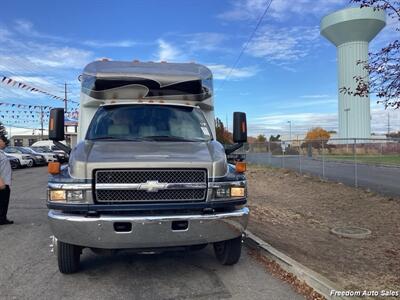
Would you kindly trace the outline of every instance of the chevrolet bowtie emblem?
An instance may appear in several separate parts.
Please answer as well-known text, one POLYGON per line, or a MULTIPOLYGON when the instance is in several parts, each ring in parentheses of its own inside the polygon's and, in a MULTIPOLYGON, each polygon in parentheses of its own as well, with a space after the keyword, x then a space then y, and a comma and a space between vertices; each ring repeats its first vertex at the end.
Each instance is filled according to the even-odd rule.
POLYGON ((141 183, 139 187, 139 190, 144 190, 148 192, 158 192, 158 190, 161 190, 166 189, 167 185, 167 183, 161 183, 158 181, 148 181, 145 183, 141 183))

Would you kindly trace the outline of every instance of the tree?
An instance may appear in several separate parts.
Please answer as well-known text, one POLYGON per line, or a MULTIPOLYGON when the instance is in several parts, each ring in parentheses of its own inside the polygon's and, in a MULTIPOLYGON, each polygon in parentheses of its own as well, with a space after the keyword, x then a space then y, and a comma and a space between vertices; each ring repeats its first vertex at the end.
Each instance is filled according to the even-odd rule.
MULTIPOLYGON (((353 95, 363 97, 367 97, 370 93, 374 93, 380 99, 377 103, 383 103, 385 108, 390 107, 397 109, 400 108, 400 40, 397 39, 392 41, 380 50, 376 52, 369 53, 369 62, 363 61, 358 61, 357 64, 362 64, 369 74, 367 77, 359 76, 355 77, 357 88, 353 91, 346 87, 341 87, 341 92, 347 93, 353 95)), ((397 26, 396 31, 400 31, 399 22, 400 24, 400 1, 378 0, 349 0, 353 3, 359 4, 361 8, 366 7, 371 7, 376 10, 381 9, 385 10, 390 18, 394 19, 397 26)))
POLYGON ((218 118, 217 117, 215 121, 216 127, 216 137, 219 142, 223 144, 232 144, 233 142, 233 138, 232 133, 229 132, 225 127, 222 121, 218 118))
POLYGON ((279 134, 275 136, 273 135, 271 135, 269 139, 270 142, 274 142, 281 141, 280 138, 281 137, 279 134))
POLYGON ((305 138, 307 141, 316 140, 329 140, 330 136, 330 133, 322 128, 320 127, 316 127, 311 129, 307 132, 307 134, 305 138))
POLYGON ((396 138, 396 139, 400 138, 400 131, 396 132, 398 133, 395 132, 387 134, 386 133, 386 137, 391 138, 396 138))
POLYGON ((320 127, 316 127, 309 130, 305 138, 305 142, 302 146, 307 146, 311 144, 312 147, 318 149, 322 147, 323 144, 325 147, 330 138, 330 133, 322 128, 320 127))
POLYGON ((261 134, 257 136, 256 142, 259 143, 264 143, 266 142, 266 138, 265 135, 261 134))

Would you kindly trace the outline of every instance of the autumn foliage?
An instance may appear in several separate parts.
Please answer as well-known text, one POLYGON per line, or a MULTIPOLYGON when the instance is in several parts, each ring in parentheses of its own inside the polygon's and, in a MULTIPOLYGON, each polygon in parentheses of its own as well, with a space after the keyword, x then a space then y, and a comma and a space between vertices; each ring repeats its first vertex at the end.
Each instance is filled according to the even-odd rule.
POLYGON ((327 143, 330 138, 330 133, 322 128, 320 127, 316 127, 309 130, 305 138, 305 142, 302 147, 310 145, 314 148, 320 149, 322 146, 326 146, 327 143))
POLYGON ((329 140, 330 136, 330 133, 322 128, 320 127, 315 127, 308 131, 306 136, 305 139, 306 141, 319 140, 329 140))
POLYGON ((218 118, 217 117, 215 121, 216 127, 216 137, 218 141, 222 144, 232 144, 233 142, 233 137, 231 132, 229 132, 227 128, 226 129, 222 121, 218 118))

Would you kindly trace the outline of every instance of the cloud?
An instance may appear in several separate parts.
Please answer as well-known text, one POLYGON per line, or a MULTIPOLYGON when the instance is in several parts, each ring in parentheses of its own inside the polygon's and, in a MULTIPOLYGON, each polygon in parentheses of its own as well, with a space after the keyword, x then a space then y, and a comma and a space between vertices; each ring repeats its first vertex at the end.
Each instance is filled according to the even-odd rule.
POLYGON ((182 60, 183 56, 181 52, 178 48, 167 42, 162 39, 159 39, 158 42, 159 49, 156 57, 157 57, 156 61, 175 61, 182 60))
POLYGON ((52 86, 52 83, 50 82, 51 78, 47 77, 31 76, 11 76, 11 78, 17 81, 18 81, 31 84, 33 85, 46 86, 52 86))
POLYGON ((4 28, 0 28, 0 41, 3 41, 9 38, 12 34, 8 29, 4 28))
POLYGON ((107 48, 105 47, 112 48, 128 48, 136 45, 138 44, 134 41, 130 40, 108 41, 91 40, 87 40, 82 43, 83 44, 90 47, 99 48, 107 48))
POLYGON ((313 94, 311 95, 304 95, 299 97, 301 98, 312 99, 316 99, 327 98, 330 96, 326 94, 313 94))
MULTIPOLYGON (((291 19, 294 15, 303 19, 308 18, 312 15, 317 17, 321 17, 325 14, 335 10, 336 9, 341 8, 348 4, 348 0, 299 0, 294 3, 293 1, 281 0, 274 0, 271 4, 265 19, 274 19, 280 21, 291 19)), ((259 18, 264 11, 269 2, 265 0, 236 0, 232 2, 232 6, 226 11, 218 15, 219 18, 228 21, 232 21, 255 20, 259 18)))
POLYGON ((185 38, 187 46, 191 48, 193 52, 194 51, 206 50, 207 51, 220 51, 225 49, 225 47, 221 47, 222 43, 227 40, 227 36, 224 34, 212 32, 202 32, 200 33, 189 34, 182 36, 185 38))
POLYGON ((34 27, 33 23, 27 20, 21 19, 15 21, 14 30, 20 34, 25 36, 29 36, 31 38, 35 38, 48 39, 58 41, 64 41, 67 40, 63 37, 55 36, 47 34, 42 33, 33 28, 34 27))
MULTIPOLYGON (((300 112, 298 113, 280 113, 268 114, 254 117, 248 116, 248 121, 249 135, 266 134, 283 134, 287 135, 289 131, 288 121, 291 121, 293 136, 297 134, 301 136, 305 135, 310 128, 319 126, 327 130, 338 130, 338 119, 337 112, 332 113, 310 112, 300 112)), ((371 103, 371 132, 378 134, 385 134, 387 131, 388 113, 390 117, 391 131, 400 131, 400 116, 396 110, 391 109, 385 110, 382 104, 371 103)))
POLYGON ((221 80, 222 80, 226 79, 229 74, 229 79, 238 79, 247 78, 255 76, 258 72, 258 69, 255 67, 248 67, 236 68, 231 71, 231 67, 221 64, 208 64, 207 67, 212 71, 214 79, 221 80))
POLYGON ((392 109, 387 109, 385 110, 383 105, 375 103, 371 105, 371 122, 372 132, 380 134, 384 134, 387 133, 388 127, 388 121, 390 125, 390 131, 392 132, 396 131, 400 131, 400 120, 399 111, 392 109))
POLYGON ((281 27, 265 26, 259 30, 254 39, 251 41, 246 50, 246 54, 259 58, 264 58, 266 61, 283 64, 291 63, 300 59, 308 55, 315 46, 315 42, 320 38, 319 29, 317 26, 311 27, 302 26, 292 27, 281 27))
POLYGON ((400 25, 398 21, 395 18, 387 16, 386 21, 386 25, 380 33, 371 41, 370 45, 370 49, 374 51, 378 51, 382 48, 387 46, 388 43, 392 42, 397 39, 400 39, 400 31, 399 31, 395 29, 400 29, 400 25))
POLYGON ((42 57, 38 56, 29 56, 28 59, 35 64, 42 66, 56 68, 70 68, 81 69, 89 62, 93 60, 93 52, 75 48, 67 47, 63 47, 61 48, 53 48, 49 51, 42 57))
POLYGON ((326 108, 328 106, 337 105, 338 103, 338 98, 334 98, 328 99, 329 98, 325 98, 323 99, 307 101, 303 100, 298 101, 294 101, 281 106, 277 107, 277 109, 284 110, 290 110, 304 108, 314 107, 318 107, 322 106, 326 108))

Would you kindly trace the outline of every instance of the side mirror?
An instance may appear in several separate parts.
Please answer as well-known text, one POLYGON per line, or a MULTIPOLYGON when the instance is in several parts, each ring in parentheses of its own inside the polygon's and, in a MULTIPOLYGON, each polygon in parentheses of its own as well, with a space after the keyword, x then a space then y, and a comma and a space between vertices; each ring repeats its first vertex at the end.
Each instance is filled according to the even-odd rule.
POLYGON ((64 126, 64 109, 62 108, 54 108, 50 110, 49 129, 49 139, 55 141, 61 141, 65 139, 64 126))
POLYGON ((246 114, 242 112, 234 112, 233 119, 233 142, 236 143, 243 143, 247 142, 247 129, 246 114))

